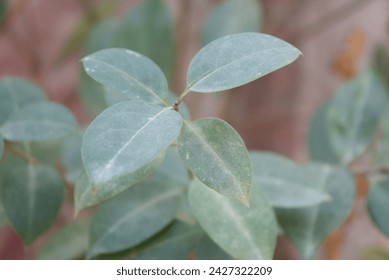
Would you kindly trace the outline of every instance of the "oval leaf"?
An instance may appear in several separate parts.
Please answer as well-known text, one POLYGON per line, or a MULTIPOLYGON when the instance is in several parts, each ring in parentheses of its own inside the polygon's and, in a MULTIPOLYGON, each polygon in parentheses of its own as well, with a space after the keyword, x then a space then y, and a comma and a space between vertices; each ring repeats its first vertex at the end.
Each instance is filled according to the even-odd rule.
POLYGON ((161 107, 147 103, 130 101, 120 103, 110 107, 97 117, 88 128, 85 133, 82 145, 82 159, 87 173, 93 184, 103 184, 115 178, 132 173, 141 168, 154 159, 172 143, 178 135, 181 127, 181 118, 179 113, 167 107, 161 107))
POLYGON ((54 221, 58 214, 62 203, 64 186, 60 175, 53 169, 47 166, 25 165, 20 165, 7 173, 4 179, 4 185, 2 189, 2 198, 6 214, 10 223, 27 245, 34 241, 37 237, 48 229, 54 221))
POLYGON ((209 118, 207 119, 202 119, 192 122, 185 121, 178 140, 178 150, 181 157, 185 164, 192 172, 195 176, 207 186, 222 194, 239 200, 247 206, 249 203, 249 198, 252 182, 252 170, 250 158, 247 150, 243 141, 237 132, 228 124, 224 120, 209 118))
POLYGON ((354 79, 342 85, 335 95, 331 103, 328 114, 330 133, 330 139, 336 153, 340 156, 343 163, 349 163, 365 151, 374 136, 376 132, 378 123, 388 104, 387 91, 381 80, 374 71, 369 69, 354 79))
POLYGON ((178 208, 179 200, 182 190, 165 185, 160 182, 143 182, 129 189, 125 192, 104 204, 100 207, 92 221, 90 231, 90 250, 88 254, 89 257, 94 257, 100 254, 116 252, 124 250, 139 244, 158 232, 173 220, 178 208))
POLYGON ((367 206, 370 216, 379 229, 387 236, 389 236, 389 221, 388 217, 389 209, 389 181, 386 180, 374 185, 369 191, 367 198, 367 206))
POLYGON ((291 45, 273 36, 259 33, 240 33, 220 38, 207 45, 198 52, 190 64, 187 76, 187 91, 204 92, 216 92, 225 90, 240 86, 250 82, 293 62, 301 54, 300 51, 291 45))
POLYGON ((17 112, 23 107, 34 102, 41 101, 45 101, 45 95, 41 89, 40 89, 30 81, 18 78, 8 77, 10 78, 4 78, 0 80, 0 126, 12 115, 17 112))
POLYGON ((236 201, 219 194, 203 185, 200 181, 197 180, 190 186, 189 197, 190 204, 194 214, 198 220, 200 224, 210 237, 214 241, 225 251, 236 259, 271 259, 275 248, 277 233, 277 222, 273 210, 267 202, 259 188, 253 188, 249 208, 236 201))
POLYGON ((76 182, 75 187, 74 197, 75 205, 75 212, 78 213, 82 209, 102 202, 118 194, 141 180, 146 176, 152 172, 159 166, 162 161, 164 157, 165 153, 161 153, 158 157, 138 170, 130 174, 117 178, 111 180, 103 184, 95 184, 91 183, 88 176, 83 172, 76 182))
POLYGON ((99 51, 84 58, 83 63, 85 70, 92 78, 104 85, 110 90, 126 95, 130 99, 154 103, 167 105, 165 100, 168 94, 168 88, 166 79, 161 69, 153 62, 148 58, 138 53, 125 49, 114 48, 99 51))
POLYGON ((11 116, 0 129, 4 139, 12 141, 38 141, 56 139, 63 137, 75 131, 77 124, 71 112, 65 107, 58 104, 46 102, 39 102, 27 106, 11 116))
POLYGON ((261 188, 264 194, 272 205, 275 207, 284 208, 294 208, 312 206, 330 200, 331 198, 325 191, 312 188, 311 184, 315 182, 315 174, 308 172, 305 166, 298 166, 288 159, 278 155, 270 153, 251 152, 250 154, 253 165, 253 185, 261 188))
POLYGON ((87 249, 88 245, 88 240, 89 220, 82 219, 84 220, 77 220, 66 225, 58 229, 46 242, 40 250, 38 254, 38 259, 45 260, 67 260, 79 258, 84 255, 87 249))
POLYGON ((253 0, 243 0, 239 1, 233 0, 225 0, 220 2, 220 4, 216 6, 207 20, 202 33, 202 41, 203 45, 207 44, 216 39, 223 36, 241 32, 255 32, 261 29, 262 13, 262 8, 259 1, 253 0))
POLYGON ((352 208, 355 196, 355 186, 352 175, 345 169, 341 167, 333 167, 326 165, 312 164, 306 167, 308 172, 315 175, 316 180, 312 182, 311 187, 315 189, 324 191, 330 194, 333 199, 316 206, 292 209, 276 209, 278 221, 286 236, 297 248, 304 258, 312 258, 322 241, 334 230, 341 225, 349 214, 352 208))

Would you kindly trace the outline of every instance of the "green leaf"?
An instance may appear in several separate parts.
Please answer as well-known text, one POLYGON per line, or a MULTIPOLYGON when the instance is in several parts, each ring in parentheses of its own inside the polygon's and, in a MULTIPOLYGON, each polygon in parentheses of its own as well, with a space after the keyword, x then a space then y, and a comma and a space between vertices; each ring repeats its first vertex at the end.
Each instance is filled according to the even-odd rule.
POLYGON ((388 104, 388 100, 386 94, 386 89, 379 77, 372 70, 368 69, 354 79, 342 85, 336 93, 331 103, 328 114, 330 133, 330 139, 335 151, 341 158, 343 163, 349 163, 364 152, 371 141, 376 131, 378 123, 388 104))
POLYGON ((261 188, 264 194, 273 207, 286 208, 295 208, 311 206, 327 201, 331 200, 330 196, 322 190, 315 189, 311 186, 315 181, 317 174, 312 173, 304 166, 298 166, 288 159, 276 154, 261 152, 250 152, 253 166, 253 185, 261 188))
POLYGON ((205 45, 218 38, 223 36, 241 32, 255 32, 261 29, 262 21, 262 8, 259 1, 255 0, 243 0, 239 1, 233 0, 226 0, 219 3, 214 9, 208 18, 203 29, 202 36, 202 43, 205 45))
POLYGON ((29 81, 23 79, 10 77, 8 78, 4 78, 0 80, 0 126, 13 114, 19 112, 21 109, 23 107, 34 102, 41 101, 45 101, 45 95, 42 90, 37 87, 29 81))
POLYGON ((93 54, 88 56, 83 59, 83 64, 86 71, 92 78, 104 85, 111 91, 127 95, 129 99, 167 105, 165 100, 168 93, 168 88, 166 79, 161 69, 148 58, 140 54, 126 49, 112 48, 99 51, 93 54))
POLYGON ((233 257, 237 259, 271 259, 275 248, 277 233, 277 222, 273 210, 267 202, 259 188, 253 188, 250 201, 250 209, 236 201, 219 194, 203 185, 200 181, 196 180, 191 186, 189 192, 189 201, 194 214, 203 228, 214 242, 218 244, 221 248, 233 257))
POLYGON ((388 217, 389 209, 389 180, 384 180, 374 185, 370 189, 368 193, 367 200, 367 207, 369 214, 371 218, 375 224, 381 231, 383 233, 387 236, 389 236, 389 221, 388 217))
POLYGON ((168 186, 160 182, 143 182, 130 188, 125 192, 102 205, 98 210, 91 223, 90 236, 90 249, 88 255, 90 257, 94 257, 100 254, 116 252, 124 250, 137 245, 144 241, 158 232, 166 226, 173 220, 178 208, 179 198, 183 190, 168 186))
POLYGON ((243 141, 237 132, 228 124, 222 120, 214 118, 202 119, 193 122, 185 121, 178 140, 178 150, 182 159, 185 164, 197 178, 207 186, 222 194, 239 200, 247 206, 249 203, 249 198, 252 182, 252 170, 250 157, 243 141))
POLYGON ((312 258, 322 242, 329 234, 343 223, 351 211, 355 196, 355 186, 352 175, 344 168, 340 167, 333 167, 328 165, 310 164, 307 168, 310 173, 316 175, 316 180, 312 182, 311 188, 324 191, 331 195, 332 200, 316 206, 310 207, 291 209, 277 209, 276 212, 279 223, 288 239, 293 243, 304 258, 312 258))
POLYGON ((207 236, 205 236, 201 241, 198 246, 196 252, 197 256, 199 260, 232 260, 233 258, 224 251, 211 239, 207 236))
POLYGON ((89 220, 85 219, 80 219, 67 224, 58 229, 44 244, 40 250, 37 257, 42 260, 67 260, 80 258, 82 256, 86 253, 88 246, 88 240, 89 220))
POLYGON ((1 136, 0 134, 0 159, 2 157, 4 150, 4 142, 2 137, 1 136))
POLYGON ((330 137, 328 113, 331 101, 328 101, 323 104, 320 107, 315 113, 310 123, 308 134, 308 146, 311 159, 320 162, 332 164, 340 164, 340 158, 335 152, 330 140, 330 137))
POLYGON ((71 183, 75 183, 80 176, 83 170, 82 160, 81 156, 82 134, 78 133, 72 135, 66 139, 61 148, 61 159, 65 169, 65 177, 67 181, 71 183))
POLYGON ((204 233, 200 227, 191 225, 176 220, 176 222, 150 240, 142 244, 138 247, 134 248, 134 252, 130 256, 135 259, 142 260, 183 260, 187 259, 198 243, 204 233))
POLYGON ((118 194, 143 179, 157 168, 163 160, 165 153, 163 152, 152 161, 133 173, 119 177, 102 184, 92 184, 86 174, 83 172, 76 182, 75 187, 74 197, 75 205, 75 212, 78 213, 82 209, 102 202, 118 194))
POLYGON ((16 167, 6 174, 4 180, 2 188, 2 197, 5 211, 10 223, 22 239, 26 245, 32 243, 39 235, 43 233, 51 226, 58 214, 63 200, 63 191, 64 187, 61 176, 53 169, 47 166, 33 165, 27 165, 23 164, 16 167))
POLYGON ((168 107, 163 108, 155 105, 141 102, 128 101, 117 104, 108 108, 93 121, 86 131, 84 137, 81 150, 83 162, 87 173, 92 182, 96 184, 103 184, 115 178, 132 173, 143 167, 154 159, 172 143, 179 134, 181 127, 181 118, 179 113, 168 107))
POLYGON ((75 119, 68 109, 58 104, 46 102, 39 102, 27 106, 21 109, 19 112, 15 113, 1 126, 0 131, 4 138, 4 139, 12 141, 38 141, 56 139, 66 136, 75 130, 77 126, 75 119))
POLYGON ((186 91, 203 92, 217 92, 237 87, 246 84, 276 70, 291 63, 301 55, 300 51, 288 43, 270 35, 255 33, 240 33, 227 36, 217 39, 200 50, 195 56, 190 64, 187 76, 187 84, 186 91))

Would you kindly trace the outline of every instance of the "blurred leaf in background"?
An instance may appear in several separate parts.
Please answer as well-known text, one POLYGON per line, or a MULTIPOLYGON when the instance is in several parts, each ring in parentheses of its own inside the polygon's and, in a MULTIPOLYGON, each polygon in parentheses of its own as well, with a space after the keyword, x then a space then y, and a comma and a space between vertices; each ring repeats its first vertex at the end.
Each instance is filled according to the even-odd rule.
MULTIPOLYGON (((121 18, 117 18, 109 19, 100 23, 93 27, 88 35, 84 46, 81 53, 83 57, 102 49, 115 47, 118 48, 126 48, 140 53, 148 57, 161 67, 169 82, 172 76, 174 61, 174 45, 173 22, 172 16, 167 6, 160 0, 145 0, 121 18)), ((86 106, 93 115, 100 113, 107 105, 104 95, 106 91, 104 87, 94 81, 85 74, 83 69, 81 75, 78 86, 79 93, 86 106)))

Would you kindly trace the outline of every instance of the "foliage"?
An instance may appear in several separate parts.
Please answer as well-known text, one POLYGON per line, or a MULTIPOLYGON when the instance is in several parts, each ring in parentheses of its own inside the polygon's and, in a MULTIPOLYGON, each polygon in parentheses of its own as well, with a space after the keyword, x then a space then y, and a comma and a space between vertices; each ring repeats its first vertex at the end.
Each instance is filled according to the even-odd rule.
POLYGON ((54 224, 63 203, 66 183, 74 200, 75 214, 86 208, 92 217, 77 219, 56 229, 38 253, 39 259, 186 259, 190 257, 201 259, 272 259, 278 235, 283 234, 297 249, 303 258, 312 258, 328 235, 339 227, 351 212, 355 198, 354 165, 362 155, 369 155, 369 169, 363 172, 372 183, 367 199, 367 208, 374 222, 383 233, 389 236, 389 225, 387 220, 389 193, 385 173, 388 160, 383 154, 388 150, 388 88, 385 83, 386 67, 377 64, 341 86, 313 117, 308 134, 308 142, 312 161, 301 165, 274 153, 247 150, 243 140, 231 125, 218 118, 191 119, 183 101, 188 94, 212 93, 228 90, 244 85, 291 63, 301 55, 299 50, 279 38, 257 32, 261 24, 261 8, 258 1, 245 0, 245 5, 229 0, 222 1, 209 16, 202 32, 203 47, 193 58, 187 71, 186 87, 177 98, 169 89, 174 64, 173 27, 170 12, 161 0, 146 0, 122 18, 104 20, 91 29, 83 49, 83 69, 79 83, 80 93, 87 104, 99 104, 89 109, 97 116, 84 131, 80 129, 70 111, 61 105, 47 101, 43 92, 30 81, 9 77, 0 79, 0 226, 11 225, 26 245, 33 243, 54 224))

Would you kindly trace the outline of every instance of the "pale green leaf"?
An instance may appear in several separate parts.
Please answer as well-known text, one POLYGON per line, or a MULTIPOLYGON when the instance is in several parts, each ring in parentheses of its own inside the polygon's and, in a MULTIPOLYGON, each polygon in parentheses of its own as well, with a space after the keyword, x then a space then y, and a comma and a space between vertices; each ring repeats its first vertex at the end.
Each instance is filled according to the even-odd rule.
POLYGON ((102 205, 98 210, 91 223, 90 236, 90 249, 88 253, 88 257, 94 257, 100 254, 111 253, 121 251, 137 245, 154 235, 166 226, 173 220, 178 208, 179 198, 183 190, 176 188, 172 188, 160 182, 143 182, 136 185, 102 205))
POLYGON ((66 139, 61 148, 61 158, 65 171, 65 177, 67 181, 71 183, 75 183, 80 176, 82 172, 83 168, 81 155, 82 135, 81 133, 77 133, 72 135, 66 139))
POLYGON ((371 218, 379 229, 387 236, 389 236, 389 221, 388 217, 389 211, 389 181, 386 180, 373 185, 369 191, 367 198, 367 206, 369 214, 371 218))
POLYGON ((19 112, 15 113, 1 126, 0 131, 4 139, 12 141, 38 141, 56 139, 63 137, 73 132, 77 126, 75 119, 68 109, 58 104, 46 102, 37 102, 22 108, 19 112))
POLYGON ((255 32, 261 30, 262 20, 262 8, 259 1, 255 0, 242 0, 238 1, 234 0, 223 0, 217 5, 209 16, 202 31, 202 41, 203 45, 207 44, 216 39, 223 36, 241 32, 255 32))
POLYGON ((73 221, 63 226, 56 231, 44 244, 40 250, 37 257, 42 260, 67 260, 79 258, 83 256, 86 252, 88 247, 88 242, 89 220, 85 219, 81 219, 79 220, 73 221))
POLYGON ((253 185, 261 188, 265 196, 273 207, 286 208, 296 208, 316 205, 329 200, 332 198, 323 190, 319 190, 312 187, 312 185, 315 181, 317 174, 310 172, 310 168, 302 165, 298 166, 288 159, 276 154, 261 152, 251 152, 250 154, 253 166, 253 185))
POLYGON ((222 120, 214 118, 202 119, 192 122, 185 121, 178 140, 178 151, 184 163, 199 180, 209 187, 224 195, 237 199, 247 205, 249 204, 249 198, 252 182, 252 170, 250 157, 243 141, 237 132, 228 124, 222 120))
POLYGON ((83 162, 87 173, 92 182, 96 184, 102 184, 118 177, 132 173, 141 168, 158 156, 164 150, 175 140, 179 133, 181 128, 181 118, 179 113, 168 107, 163 108, 155 105, 141 102, 128 101, 117 104, 108 108, 93 121, 86 131, 84 137, 81 150, 83 162))
POLYGON ((4 180, 2 190, 2 197, 6 215, 10 223, 23 240, 25 244, 30 244, 41 234, 45 232, 51 225, 54 221, 58 214, 62 203, 64 186, 61 177, 55 170, 50 167, 37 165, 23 165, 16 167, 6 174, 4 180))
POLYGON ((323 241, 329 234, 343 223, 351 211, 355 197, 355 185, 352 175, 345 169, 341 167, 317 164, 311 164, 306 167, 311 174, 315 174, 316 180, 312 182, 311 188, 327 192, 333 199, 316 206, 310 207, 291 209, 277 209, 276 212, 279 223, 288 239, 293 243, 304 258, 312 258, 323 241))
POLYGON ((308 132, 308 146, 310 155, 312 160, 320 162, 332 164, 336 164, 340 163, 340 158, 335 152, 330 141, 329 121, 328 116, 328 110, 330 106, 330 101, 327 101, 318 108, 311 120, 308 132))
POLYGON ((364 152, 368 146, 376 132, 378 123, 388 104, 388 99, 386 95, 386 88, 380 79, 374 71, 369 69, 364 72, 352 80, 343 84, 336 93, 332 101, 328 112, 330 139, 335 151, 341 158, 343 163, 349 163, 364 152))
POLYGON ((250 200, 250 208, 246 207, 237 201, 226 197, 208 188, 196 179, 191 186, 189 192, 189 199, 191 207, 200 224, 214 242, 218 244, 221 248, 233 257, 237 259, 271 259, 273 255, 275 247, 277 234, 277 222, 273 210, 263 195, 259 188, 253 188, 250 200))
POLYGON ((291 63, 301 55, 299 50, 284 41, 273 36, 259 33, 240 33, 220 38, 207 45, 198 52, 190 63, 187 76, 187 91, 202 92, 217 92, 237 87, 246 84, 276 70, 291 63))
POLYGON ((115 48, 111 48, 96 52, 88 56, 83 59, 83 64, 86 71, 91 77, 105 86, 111 91, 127 95, 129 99, 167 105, 165 100, 168 93, 168 88, 166 79, 161 69, 148 58, 131 50, 115 48))
POLYGON ((233 258, 224 251, 211 239, 207 236, 205 236, 200 242, 196 250, 196 254, 199 260, 232 260, 233 258))
POLYGON ((177 221, 147 242, 133 249, 135 250, 130 254, 130 258, 141 260, 184 260, 188 258, 204 234, 204 233, 200 227, 191 225, 178 221, 177 221))
POLYGON ((32 83, 30 81, 18 78, 8 77, 10 78, 4 78, 0 80, 0 127, 12 114, 19 112, 21 108, 25 106, 34 102, 41 101, 45 101, 45 95, 42 90, 32 83))
POLYGON ((75 208, 76 213, 82 209, 102 202, 118 194, 143 179, 149 174, 155 170, 160 164, 164 157, 165 153, 163 152, 149 163, 143 167, 130 174, 115 178, 105 183, 101 184, 95 184, 91 183, 88 176, 83 172, 76 182, 74 194, 75 208))

